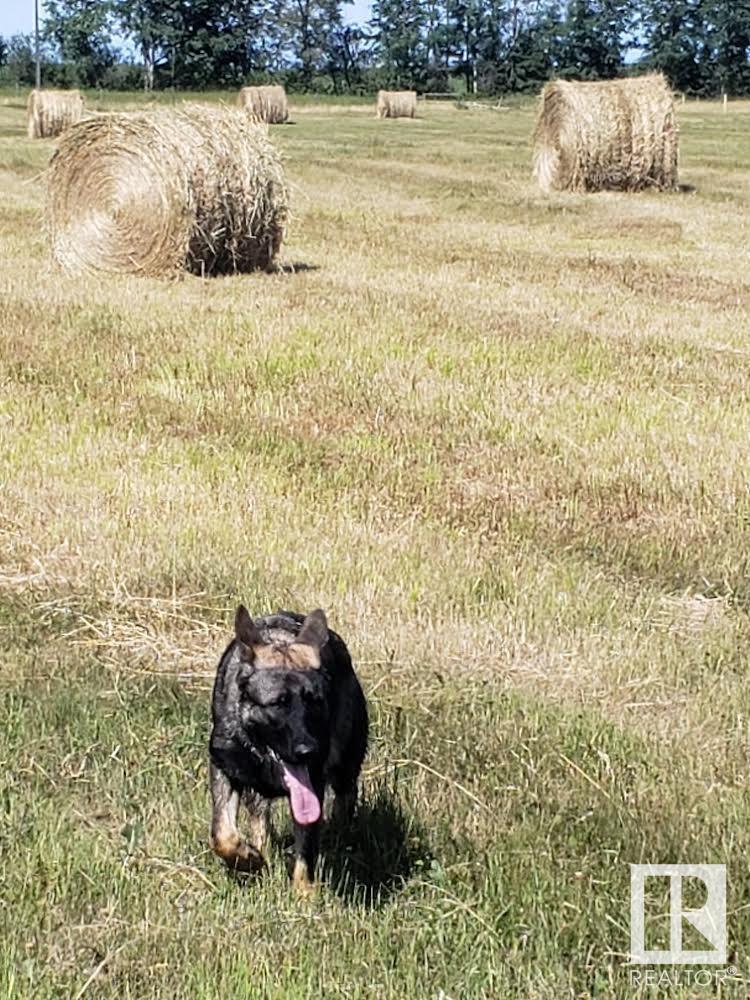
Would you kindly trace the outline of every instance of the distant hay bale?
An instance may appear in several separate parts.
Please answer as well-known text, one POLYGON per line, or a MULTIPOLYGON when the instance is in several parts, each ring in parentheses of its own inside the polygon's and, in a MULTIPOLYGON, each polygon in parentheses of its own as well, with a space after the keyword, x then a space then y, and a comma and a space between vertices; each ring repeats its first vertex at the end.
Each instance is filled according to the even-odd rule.
POLYGON ((64 133, 48 169, 46 219, 54 258, 70 273, 103 271, 160 276, 182 269, 201 274, 232 273, 270 267, 281 245, 288 213, 288 192, 280 159, 262 127, 249 123, 242 111, 186 104, 182 109, 163 109, 142 113, 120 113, 83 120, 64 133))
POLYGON ((414 118, 417 110, 417 95, 415 91, 391 91, 379 90, 377 97, 376 114, 378 119, 404 117, 414 118))
POLYGON ((68 127, 82 119, 84 108, 84 99, 79 90, 34 90, 30 93, 27 104, 27 131, 29 139, 53 138, 59 135, 68 127))
POLYGON ((253 86, 243 87, 239 92, 237 102, 238 106, 257 120, 269 124, 281 124, 286 122, 288 118, 288 104, 287 97, 284 87, 279 85, 270 85, 268 86, 253 86))
POLYGON ((676 189, 678 168, 678 130, 675 119, 672 93, 663 75, 655 74, 641 77, 603 82, 577 82, 555 81, 544 86, 534 137, 533 173, 542 191, 560 190, 586 192, 604 190, 634 191, 649 188, 667 190, 676 189))

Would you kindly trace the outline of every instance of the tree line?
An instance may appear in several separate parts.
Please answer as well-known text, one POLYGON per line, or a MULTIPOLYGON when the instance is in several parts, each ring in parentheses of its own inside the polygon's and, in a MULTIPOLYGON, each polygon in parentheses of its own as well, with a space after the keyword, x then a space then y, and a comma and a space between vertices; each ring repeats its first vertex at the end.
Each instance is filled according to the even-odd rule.
MULTIPOLYGON (((750 0, 374 0, 369 21, 351 24, 344 11, 346 0, 45 0, 42 43, 44 85, 157 89, 194 89, 235 87, 246 82, 283 81, 291 90, 366 93, 379 87, 414 88, 423 91, 492 94, 535 90, 548 78, 603 79, 648 69, 662 69, 676 89, 692 95, 750 95, 750 0)), ((34 81, 34 39, 18 35, 0 41, 0 82, 31 86, 34 81)))

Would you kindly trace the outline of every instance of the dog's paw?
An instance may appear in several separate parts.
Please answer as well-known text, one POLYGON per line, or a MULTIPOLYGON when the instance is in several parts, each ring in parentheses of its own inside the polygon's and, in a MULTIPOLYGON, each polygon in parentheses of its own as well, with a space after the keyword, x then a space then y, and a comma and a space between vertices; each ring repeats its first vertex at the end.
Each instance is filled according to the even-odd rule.
POLYGON ((243 842, 240 846, 235 856, 234 870, 256 874, 261 873, 266 867, 266 862, 262 853, 254 847, 248 844, 243 842))
POLYGON ((304 861, 298 859, 295 863, 292 875, 292 885, 295 895, 301 900, 312 900, 316 898, 318 893, 317 883, 312 880, 307 865, 304 861))
POLYGON ((258 874, 265 869, 266 863, 261 852, 251 845, 237 837, 232 838, 212 839, 211 848, 224 862, 231 871, 254 874, 258 874))

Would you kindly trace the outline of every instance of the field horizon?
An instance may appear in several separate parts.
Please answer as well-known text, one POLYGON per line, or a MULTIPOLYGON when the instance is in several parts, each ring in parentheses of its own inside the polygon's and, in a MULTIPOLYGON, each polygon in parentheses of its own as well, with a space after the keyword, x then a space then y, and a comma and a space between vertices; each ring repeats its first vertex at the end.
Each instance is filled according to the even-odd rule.
MULTIPOLYGON (((212 278, 66 277, 51 264, 43 227, 43 172, 55 144, 25 137, 25 96, 0 91, 0 387, 0 692, 4 705, 0 887, 0 987, 5 997, 345 998, 560 998, 652 996, 629 969, 630 863, 726 864, 729 960, 708 992, 747 996, 750 923, 747 640, 750 633, 750 280, 750 102, 678 104, 681 192, 543 196, 530 179, 534 100, 513 101, 508 109, 428 103, 417 120, 375 121, 373 104, 290 100, 293 125, 270 127, 293 189, 292 218, 277 272, 212 278), (256 614, 321 606, 350 648, 371 709, 372 738, 354 827, 326 835, 317 898, 306 906, 293 899, 286 872, 287 809, 277 806, 274 859, 268 879, 251 883, 228 876, 208 851, 207 739, 211 680, 239 601, 256 614)), ((669 935, 660 900, 653 897, 647 925, 654 941, 669 935)), ((142 106, 142 94, 102 95, 96 110, 142 106)), ((684 976, 668 995, 707 994, 684 976)))

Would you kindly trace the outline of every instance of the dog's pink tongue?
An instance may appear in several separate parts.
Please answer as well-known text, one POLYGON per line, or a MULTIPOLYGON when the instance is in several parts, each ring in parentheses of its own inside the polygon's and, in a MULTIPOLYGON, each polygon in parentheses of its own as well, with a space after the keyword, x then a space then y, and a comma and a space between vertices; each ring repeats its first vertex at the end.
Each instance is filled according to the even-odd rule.
POLYGON ((282 761, 285 783, 289 791, 290 796, 291 810, 294 818, 299 824, 306 825, 317 822, 321 813, 319 800, 312 788, 308 768, 303 765, 293 765, 282 761))

